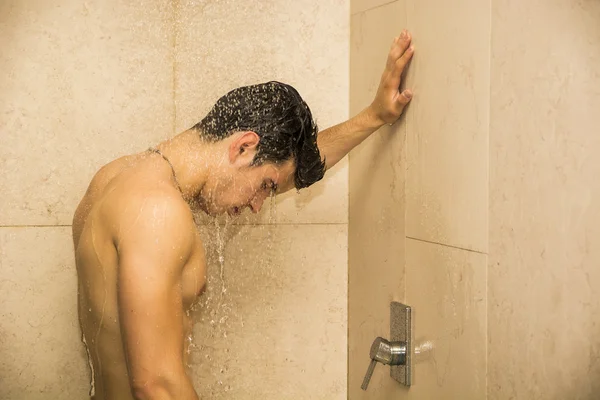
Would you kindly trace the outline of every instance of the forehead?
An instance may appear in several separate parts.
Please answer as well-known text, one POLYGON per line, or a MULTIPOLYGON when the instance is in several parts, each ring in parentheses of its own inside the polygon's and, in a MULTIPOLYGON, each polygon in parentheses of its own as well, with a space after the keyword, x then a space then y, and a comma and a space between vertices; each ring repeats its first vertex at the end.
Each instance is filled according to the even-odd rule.
POLYGON ((283 184, 293 178, 295 170, 295 164, 294 160, 287 160, 286 162, 279 164, 268 163, 262 166, 262 174, 265 178, 269 178, 279 185, 283 184))

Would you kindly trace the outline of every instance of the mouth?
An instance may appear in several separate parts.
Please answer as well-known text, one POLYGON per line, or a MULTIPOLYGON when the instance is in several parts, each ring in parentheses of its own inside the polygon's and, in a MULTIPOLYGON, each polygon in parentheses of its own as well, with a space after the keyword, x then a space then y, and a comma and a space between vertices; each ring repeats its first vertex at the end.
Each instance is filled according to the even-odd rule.
POLYGON ((234 207, 230 209, 227 212, 229 216, 238 216, 241 214, 242 208, 238 207, 234 207))

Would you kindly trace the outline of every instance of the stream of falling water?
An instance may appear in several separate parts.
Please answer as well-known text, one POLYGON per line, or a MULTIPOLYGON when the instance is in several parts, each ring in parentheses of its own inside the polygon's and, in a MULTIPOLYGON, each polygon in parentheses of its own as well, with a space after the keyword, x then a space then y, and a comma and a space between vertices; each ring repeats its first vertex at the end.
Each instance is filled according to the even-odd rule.
MULTIPOLYGON (((207 278, 206 284, 207 288, 204 294, 200 295, 186 313, 189 318, 200 317, 200 321, 192 321, 192 326, 197 322, 206 323, 213 328, 209 333, 210 338, 221 336, 227 338, 227 331, 223 328, 228 318, 227 312, 229 308, 228 304, 224 301, 227 290, 225 280, 225 247, 227 243, 227 238, 233 219, 226 216, 223 224, 218 218, 212 218, 209 225, 209 234, 205 243, 207 278), (213 269, 215 262, 218 269, 216 276, 213 269), (215 288, 218 284, 220 288, 219 292, 215 295, 215 288), (217 302, 215 306, 215 298, 217 302)), ((188 355, 197 350, 201 351, 206 348, 202 344, 199 346, 194 343, 193 332, 190 332, 187 338, 188 345, 186 351, 188 355)), ((188 362, 187 366, 192 367, 193 363, 188 362)), ((199 224, 198 229, 202 228, 199 224)))
MULTIPOLYGON (((225 253, 226 237, 229 227, 231 226, 232 218, 226 217, 225 224, 221 230, 217 219, 215 219, 215 232, 216 244, 217 258, 219 266, 219 277, 221 285, 221 288, 217 305, 214 310, 211 310, 211 325, 215 325, 217 320, 219 329, 220 330, 229 317, 225 312, 221 315, 220 310, 226 311, 227 305, 223 303, 224 296, 226 292, 224 272, 225 268, 225 253)), ((225 339, 227 337, 227 333, 223 326, 222 334, 225 339)))
POLYGON ((272 278, 274 274, 272 270, 273 230, 276 214, 276 200, 274 195, 270 197, 267 224, 254 225, 245 221, 243 216, 239 218, 242 224, 234 224, 234 217, 215 218, 206 226, 207 272, 207 289, 191 308, 192 316, 200 316, 194 322, 199 324, 197 334, 201 332, 197 345, 191 333, 188 339, 187 353, 191 356, 187 366, 194 370, 199 393, 212 399, 222 398, 223 394, 230 391, 235 383, 233 378, 229 375, 229 364, 234 361, 230 350, 231 342, 227 335, 233 326, 237 335, 244 327, 244 316, 239 309, 244 306, 235 301, 245 301, 239 292, 245 284, 243 281, 235 280, 227 274, 231 268, 246 267, 245 263, 257 260, 256 265, 250 267, 260 269, 263 277, 267 279, 272 278), (235 228, 244 231, 250 229, 266 230, 266 241, 255 247, 261 253, 259 258, 247 257, 242 253, 230 253, 230 257, 225 255, 226 247, 236 233, 235 228))

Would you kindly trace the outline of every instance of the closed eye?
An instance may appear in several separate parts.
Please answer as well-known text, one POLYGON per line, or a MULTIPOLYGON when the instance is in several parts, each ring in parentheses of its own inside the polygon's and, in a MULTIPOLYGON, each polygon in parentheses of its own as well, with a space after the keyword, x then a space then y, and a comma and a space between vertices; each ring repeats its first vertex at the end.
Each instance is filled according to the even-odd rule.
POLYGON ((265 181, 262 183, 261 188, 263 190, 267 190, 267 189, 272 193, 274 194, 276 191, 278 187, 278 185, 274 183, 275 182, 269 180, 268 182, 266 181, 265 181))

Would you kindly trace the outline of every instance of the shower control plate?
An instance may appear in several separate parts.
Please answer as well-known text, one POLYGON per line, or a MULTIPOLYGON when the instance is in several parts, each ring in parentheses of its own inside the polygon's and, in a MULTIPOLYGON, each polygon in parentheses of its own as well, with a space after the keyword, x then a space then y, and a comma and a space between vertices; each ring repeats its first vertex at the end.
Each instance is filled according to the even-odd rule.
POLYGON ((395 301, 390 304, 390 341, 397 342, 406 342, 406 365, 391 365, 391 369, 390 373, 391 377, 403 385, 410 386, 412 379, 411 369, 412 361, 412 346, 411 329, 412 325, 411 316, 411 307, 395 301))

